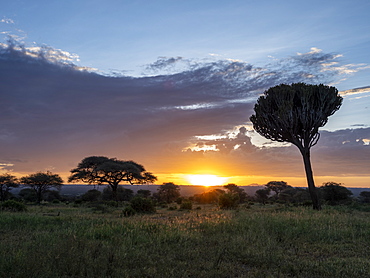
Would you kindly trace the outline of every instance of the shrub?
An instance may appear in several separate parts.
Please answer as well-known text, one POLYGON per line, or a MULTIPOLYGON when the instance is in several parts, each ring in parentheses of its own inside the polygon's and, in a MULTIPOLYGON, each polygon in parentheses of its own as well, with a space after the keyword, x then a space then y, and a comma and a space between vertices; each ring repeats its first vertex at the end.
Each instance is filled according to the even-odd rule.
POLYGON ((92 202, 94 201, 98 201, 102 194, 99 190, 93 189, 91 190, 89 190, 81 196, 81 199, 84 201, 92 202))
POLYGON ((17 201, 11 200, 7 200, 1 204, 1 210, 5 210, 15 212, 27 211, 27 207, 22 203, 17 201))
POLYGON ((50 202, 54 201, 55 200, 60 200, 62 199, 60 195, 59 191, 55 190, 48 190, 43 193, 43 200, 50 202))
POLYGON ((136 211, 130 206, 128 206, 122 210, 122 215, 125 217, 127 217, 135 215, 136 211))
POLYGON ((181 203, 180 208, 180 209, 189 210, 193 209, 192 208, 192 202, 188 200, 185 200, 181 203))
POLYGON ((331 182, 327 182, 322 184, 324 185, 320 187, 320 190, 322 194, 323 199, 330 205, 336 205, 345 203, 349 203, 351 200, 351 195, 353 195, 353 193, 345 187, 340 185, 340 183, 331 182))
POLYGON ((118 207, 119 205, 119 203, 115 201, 111 200, 112 201, 104 201, 104 204, 110 207, 118 207))
POLYGON ((118 187, 116 192, 117 196, 114 196, 112 189, 109 186, 103 189, 102 198, 103 200, 107 200, 126 201, 130 201, 134 195, 134 194, 133 190, 125 188, 124 188, 121 186, 118 187))
POLYGON ((83 202, 83 200, 81 199, 76 199, 74 202, 75 205, 81 205, 83 202))
POLYGON ((91 203, 92 210, 95 212, 107 213, 112 212, 112 208, 106 205, 99 203, 91 203))
POLYGON ((181 205, 184 200, 184 198, 182 197, 180 197, 176 199, 176 203, 179 205, 181 205))
POLYGON ((239 201, 239 196, 236 194, 230 193, 226 193, 219 196, 219 201, 218 203, 220 208, 223 209, 233 209, 238 207, 239 201))
POLYGON ((156 212, 156 210, 152 200, 146 198, 138 197, 134 197, 131 201, 131 206, 136 212, 141 213, 151 213, 156 212))
POLYGON ((23 200, 30 202, 36 202, 37 200, 37 196, 36 192, 32 189, 28 188, 25 188, 21 190, 20 191, 18 194, 23 200))

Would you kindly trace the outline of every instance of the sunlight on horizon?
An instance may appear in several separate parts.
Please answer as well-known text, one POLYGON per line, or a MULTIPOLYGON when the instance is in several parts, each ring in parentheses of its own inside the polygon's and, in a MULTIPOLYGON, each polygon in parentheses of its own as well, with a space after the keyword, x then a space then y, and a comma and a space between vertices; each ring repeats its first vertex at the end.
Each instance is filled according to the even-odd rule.
POLYGON ((228 177, 220 177, 216 175, 187 175, 187 180, 193 185, 212 186, 217 186, 225 184, 229 179, 228 177))

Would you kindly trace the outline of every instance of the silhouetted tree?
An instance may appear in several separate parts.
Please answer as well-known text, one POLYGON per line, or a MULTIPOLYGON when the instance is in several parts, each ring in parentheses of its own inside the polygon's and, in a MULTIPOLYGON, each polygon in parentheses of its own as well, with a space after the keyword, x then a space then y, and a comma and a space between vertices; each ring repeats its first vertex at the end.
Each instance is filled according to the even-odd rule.
POLYGON ((7 174, 4 174, 0 175, 0 195, 1 201, 5 201, 8 198, 9 192, 12 188, 15 188, 19 186, 18 181, 18 180, 15 176, 5 173, 7 174))
POLYGON ((156 209, 154 204, 152 200, 150 199, 137 196, 131 200, 130 205, 135 211, 135 212, 142 213, 152 213, 156 212, 156 209))
POLYGON ((269 181, 265 186, 270 189, 270 190, 275 192, 276 196, 278 196, 281 191, 290 187, 286 182, 282 181, 269 181))
POLYGON ((348 201, 350 200, 353 193, 345 187, 340 184, 341 183, 331 182, 325 182, 320 188, 322 195, 323 199, 329 203, 327 204, 334 205, 338 204, 342 202, 348 201))
POLYGON ((270 192, 270 189, 266 188, 262 188, 264 189, 260 189, 255 192, 255 196, 258 202, 263 203, 261 204, 265 205, 267 200, 268 200, 270 192))
POLYGON ((370 191, 362 191, 361 193, 360 191, 359 198, 360 202, 365 203, 370 203, 370 191))
POLYGON ((228 192, 234 194, 238 195, 238 197, 239 203, 243 203, 247 201, 248 197, 248 195, 243 189, 239 187, 235 184, 230 183, 228 184, 223 186, 224 188, 228 190, 228 192))
POLYGON ((194 201, 198 202, 196 203, 207 204, 212 204, 216 203, 217 205, 220 195, 225 194, 225 191, 220 189, 215 189, 213 190, 199 194, 195 194, 193 197, 194 201))
POLYGON ((20 190, 18 194, 22 199, 28 202, 37 202, 37 195, 35 191, 33 189, 29 188, 24 188, 20 190))
POLYGON ((180 197, 180 187, 171 182, 169 183, 163 183, 158 189, 157 195, 160 201, 163 201, 169 203, 176 201, 176 199, 180 197))
POLYGON ((306 203, 311 200, 310 197, 309 193, 307 190, 307 189, 291 187, 289 187, 285 189, 281 190, 278 196, 278 200, 279 200, 291 203, 306 203))
POLYGON ((37 197, 37 202, 40 203, 42 199, 42 194, 48 191, 49 189, 54 188, 60 190, 63 184, 63 180, 62 179, 58 174, 54 174, 49 171, 45 172, 40 172, 23 177, 20 179, 20 183, 23 184, 27 185, 33 189, 36 193, 37 197))
POLYGON ((151 184, 155 182, 156 180, 157 182, 157 177, 155 176, 150 172, 144 172, 142 175, 143 178, 138 180, 137 183, 140 184, 146 184, 150 183, 151 184))
POLYGON ((255 130, 260 134, 268 139, 280 142, 289 142, 297 146, 303 158, 309 191, 313 204, 313 208, 319 210, 321 207, 314 183, 313 174, 310 158, 310 149, 319 141, 319 128, 325 125, 328 121, 328 117, 335 113, 340 107, 342 102, 342 98, 335 87, 331 87, 323 85, 310 85, 302 83, 297 83, 289 85, 284 84, 270 88, 257 101, 254 108, 255 114, 250 117, 252 123, 255 130))
POLYGON ((218 204, 220 209, 233 209, 237 208, 240 202, 239 195, 231 192, 229 190, 229 192, 222 194, 219 197, 218 204))
POLYGON ((133 161, 125 161, 114 158, 109 158, 102 156, 92 156, 83 159, 78 165, 77 168, 71 170, 71 175, 69 178, 69 182, 80 181, 90 184, 108 184, 111 188, 114 195, 117 195, 117 191, 118 185, 122 182, 127 182, 131 184, 138 183, 152 182, 156 177, 149 172, 145 172, 145 168, 141 165, 133 161))

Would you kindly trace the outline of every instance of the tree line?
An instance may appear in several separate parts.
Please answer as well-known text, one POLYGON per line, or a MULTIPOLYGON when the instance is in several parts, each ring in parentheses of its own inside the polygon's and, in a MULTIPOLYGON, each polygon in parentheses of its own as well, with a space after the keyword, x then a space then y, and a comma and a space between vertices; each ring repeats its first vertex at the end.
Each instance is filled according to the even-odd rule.
MULTIPOLYGON (((254 130, 268 139, 280 142, 288 142, 296 146, 302 155, 307 181, 308 191, 313 209, 320 210, 322 198, 331 192, 344 191, 339 189, 341 184, 325 184, 317 190, 313 177, 310 154, 311 148, 316 145, 320 137, 319 128, 326 124, 329 116, 333 115, 341 106, 343 99, 336 88, 322 84, 316 85, 301 83, 294 83, 290 85, 284 84, 269 88, 258 99, 254 107, 254 114, 250 117, 254 130)), ((76 168, 71 170, 71 175, 68 180, 69 182, 80 181, 90 184, 108 184, 114 198, 118 199, 118 186, 121 182, 138 183, 154 182, 157 178, 151 172, 146 172, 143 166, 132 161, 126 161, 100 156, 94 156, 83 159, 76 168)), ((62 183, 61 178, 48 172, 35 174, 21 178, 21 182, 30 186, 35 190, 40 203, 42 193, 50 186, 59 187, 62 183)), ((258 191, 256 197, 264 202, 268 199, 271 191, 275 192, 275 198, 288 198, 292 195, 301 198, 305 195, 303 191, 286 188, 280 191, 278 186, 266 185, 266 188, 258 191)), ((2 177, 6 180, 1 189, 1 198, 7 194, 10 188, 16 184, 15 177, 7 176, 2 177)), ((242 198, 232 189, 228 189, 227 195, 220 195, 223 199, 242 198)), ((281 183, 279 187, 285 187, 281 183)))

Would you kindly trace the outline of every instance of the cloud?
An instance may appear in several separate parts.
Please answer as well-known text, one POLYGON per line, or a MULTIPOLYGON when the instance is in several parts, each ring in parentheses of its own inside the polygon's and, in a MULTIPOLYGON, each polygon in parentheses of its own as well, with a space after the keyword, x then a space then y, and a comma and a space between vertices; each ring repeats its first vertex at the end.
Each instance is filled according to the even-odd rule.
MULTIPOLYGON (((15 43, 3 45, 0 51, 0 117, 1 121, 0 138, 0 162, 13 164, 14 171, 24 173, 53 168, 57 172, 68 172, 83 158, 89 155, 102 155, 134 160, 145 165, 149 171, 163 173, 167 171, 184 173, 206 167, 226 171, 231 175, 244 175, 246 169, 255 175, 266 173, 266 166, 271 174, 288 173, 296 175, 301 167, 301 158, 294 147, 275 148, 267 147, 261 148, 252 143, 255 135, 250 128, 249 118, 252 113, 254 104, 259 95, 269 87, 282 83, 304 82, 311 83, 330 83, 343 77, 343 71, 322 71, 326 64, 337 61, 337 55, 314 51, 285 58, 261 67, 238 61, 225 60, 205 61, 201 62, 180 57, 162 57, 148 68, 159 71, 157 75, 139 77, 121 76, 103 76, 90 71, 79 71, 74 63, 79 56, 47 47, 26 47, 15 43), (213 145, 214 151, 196 151, 188 146, 203 147, 213 145), (165 74, 171 66, 179 63, 184 69, 165 74), (226 135, 214 139, 201 136, 215 134, 226 135)), ((340 134, 323 134, 320 155, 327 164, 331 158, 353 164, 354 168, 347 167, 346 173, 363 173, 367 163, 364 156, 368 154, 368 145, 360 143, 370 138, 364 135, 370 129, 365 129, 355 136, 348 130, 340 134), (329 151, 327 140, 335 140, 338 152, 329 151), (357 157, 348 155, 351 149, 355 149, 357 157)), ((328 166, 334 174, 335 169, 328 166)))
POLYGON ((340 92, 341 95, 345 97, 355 95, 365 94, 370 93, 370 86, 366 86, 366 87, 357 88, 343 91, 340 92))
POLYGON ((158 57, 157 61, 146 66, 146 68, 148 71, 157 72, 157 71, 166 69, 170 67, 173 68, 175 65, 177 63, 184 60, 183 57, 158 57))
POLYGON ((14 20, 13 20, 9 18, 3 17, 4 18, 0 20, 0 23, 13 24, 14 24, 14 20))

